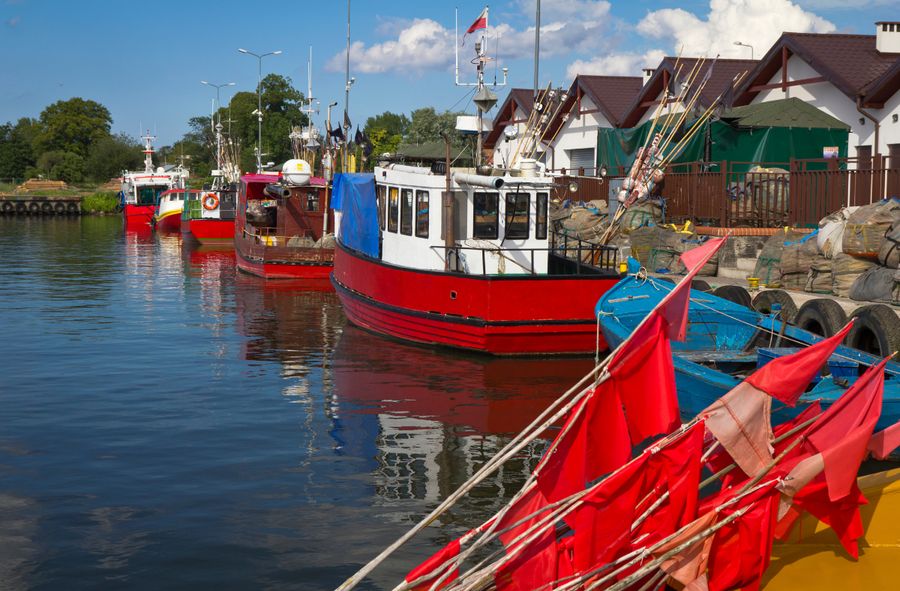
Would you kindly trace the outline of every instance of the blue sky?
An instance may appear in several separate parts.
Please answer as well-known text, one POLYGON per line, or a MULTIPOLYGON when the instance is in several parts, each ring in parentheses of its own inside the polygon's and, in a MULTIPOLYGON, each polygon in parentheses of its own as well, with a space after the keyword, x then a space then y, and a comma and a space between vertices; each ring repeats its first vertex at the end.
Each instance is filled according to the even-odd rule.
MULTIPOLYGON (((137 136, 140 124, 157 132, 159 145, 172 143, 184 133, 189 117, 209 112, 215 92, 198 81, 237 82, 235 89, 223 89, 223 103, 233 90, 254 90, 257 72, 257 60, 237 52, 239 46, 260 53, 280 49, 283 55, 264 58, 264 70, 288 75, 305 93, 307 52, 311 44, 314 55, 313 90, 323 107, 333 99, 343 104, 343 55, 346 39, 346 3, 341 1, 268 3, 206 0, 138 2, 127 0, 0 0, 0 122, 36 116, 51 102, 76 96, 97 100, 111 110, 115 130, 137 136)), ((542 0, 542 84, 568 85, 574 72, 639 75, 641 68, 684 46, 684 53, 747 57, 750 49, 734 46, 733 40, 751 43, 758 58, 783 30, 873 34, 875 21, 897 18, 887 0, 746 0, 666 1, 542 0)), ((458 6, 463 30, 485 6, 482 0, 449 2, 352 0, 352 74, 357 80, 351 93, 350 116, 354 123, 386 110, 406 113, 420 106, 471 108, 463 89, 453 85, 453 40, 454 6, 458 6)), ((534 0, 499 0, 491 3, 491 50, 499 45, 500 65, 509 67, 511 85, 531 87, 533 78, 532 55, 534 0)), ((461 50, 461 61, 466 64, 473 46, 469 41, 461 50)))

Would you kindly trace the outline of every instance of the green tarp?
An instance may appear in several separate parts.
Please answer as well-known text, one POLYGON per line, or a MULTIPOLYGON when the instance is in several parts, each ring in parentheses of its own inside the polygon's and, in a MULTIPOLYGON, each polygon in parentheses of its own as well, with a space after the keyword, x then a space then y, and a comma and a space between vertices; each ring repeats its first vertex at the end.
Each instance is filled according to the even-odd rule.
MULTIPOLYGON (((791 159, 821 159, 824 147, 838 147, 838 155, 842 158, 847 156, 848 126, 796 98, 737 108, 725 113, 719 120, 705 123, 689 141, 674 163, 685 163, 703 161, 716 162, 729 161, 733 172, 746 172, 756 163, 787 167, 791 159)), ((637 148, 643 145, 652 123, 648 122, 638 127, 629 129, 600 129, 598 135, 597 165, 607 167, 611 174, 618 174, 620 167, 627 171, 633 161, 637 148)), ((684 123, 670 146, 674 146, 690 127, 690 123, 684 123)))

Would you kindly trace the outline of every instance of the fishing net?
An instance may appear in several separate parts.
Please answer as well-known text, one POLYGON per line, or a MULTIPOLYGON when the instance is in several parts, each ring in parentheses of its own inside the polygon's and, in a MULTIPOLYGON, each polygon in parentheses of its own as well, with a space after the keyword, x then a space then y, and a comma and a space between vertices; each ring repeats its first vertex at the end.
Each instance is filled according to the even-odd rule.
POLYGON ((619 227, 623 233, 629 233, 636 229, 641 227, 660 224, 663 219, 663 208, 659 201, 649 199, 637 204, 633 205, 627 208, 620 220, 619 227))
POLYGON ((875 266, 875 261, 857 257, 843 253, 838 253, 833 260, 833 268, 832 272, 833 276, 832 294, 842 297, 848 297, 852 286, 855 280, 862 274, 874 266, 875 266))
POLYGON ((830 294, 832 289, 833 279, 832 273, 833 261, 820 255, 811 266, 807 275, 806 283, 804 287, 804 291, 812 293, 825 294, 830 294))
POLYGON ((879 264, 892 269, 897 269, 900 265, 900 221, 895 221, 884 237, 878 252, 878 260, 879 264))
POLYGON ((781 259, 781 283, 784 288, 801 290, 805 289, 809 272, 813 264, 817 261, 819 254, 816 239, 816 231, 793 241, 785 241, 781 259))
POLYGON ((849 297, 854 300, 859 301, 888 302, 892 301, 895 283, 894 276, 896 272, 894 269, 890 269, 878 266, 874 266, 857 277, 853 283, 849 291, 849 297))
POLYGON ((782 272, 781 261, 786 241, 790 242, 799 240, 807 234, 790 229, 780 228, 765 243, 758 257, 754 272, 754 276, 759 278, 762 285, 773 287, 781 287, 781 278, 782 272))
POLYGON ((842 249, 844 253, 856 256, 874 259, 878 257, 881 246, 887 233, 894 222, 900 220, 900 200, 890 199, 860 207, 849 216, 843 236, 842 249))
MULTIPOLYGON (((686 270, 679 257, 682 253, 701 244, 703 240, 697 235, 687 232, 678 232, 670 228, 659 226, 644 226, 633 230, 629 235, 631 247, 631 256, 636 259, 651 272, 664 273, 685 274, 686 270)), ((708 277, 716 275, 718 268, 718 256, 714 256, 697 274, 708 277)))

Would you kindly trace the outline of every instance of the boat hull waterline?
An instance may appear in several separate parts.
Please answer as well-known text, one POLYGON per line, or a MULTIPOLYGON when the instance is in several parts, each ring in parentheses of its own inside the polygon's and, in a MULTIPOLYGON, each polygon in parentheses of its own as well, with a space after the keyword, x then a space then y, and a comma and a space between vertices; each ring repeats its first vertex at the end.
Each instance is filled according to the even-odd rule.
MULTIPOLYGON (((596 321, 591 317, 595 299, 612 286, 618 279, 598 276, 534 276, 528 275, 480 276, 413 270, 389 265, 351 250, 339 243, 335 250, 335 269, 332 280, 348 318, 355 325, 382 335, 421 344, 443 346, 497 355, 589 354, 594 352, 598 342, 596 321)), ((601 335, 599 339, 600 350, 605 350, 607 345, 601 335)))

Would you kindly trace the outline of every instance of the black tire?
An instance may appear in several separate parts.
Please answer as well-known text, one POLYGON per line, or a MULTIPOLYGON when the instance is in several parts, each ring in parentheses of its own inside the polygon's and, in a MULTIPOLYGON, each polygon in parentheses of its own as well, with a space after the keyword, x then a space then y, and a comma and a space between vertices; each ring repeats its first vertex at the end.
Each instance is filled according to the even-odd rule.
POLYGON ((694 279, 691 283, 691 289, 696 291, 709 292, 711 291, 711 286, 704 280, 694 279))
POLYGON ((20 201, 15 203, 15 209, 17 214, 22 214, 26 213, 27 209, 27 207, 25 203, 20 201))
POLYGON ((756 295, 752 301, 752 308, 761 313, 766 314, 772 313, 772 306, 777 303, 781 305, 780 318, 789 323, 793 323, 798 311, 796 306, 789 294, 783 290, 765 290, 756 295))
POLYGON ((53 212, 53 204, 45 201, 45 202, 41 203, 41 213, 44 215, 51 215, 53 212))
POLYGON ((10 214, 14 212, 15 208, 14 204, 9 201, 4 201, 0 207, 3 214, 10 214))
POLYGON ((847 324, 847 315, 841 306, 833 300, 822 298, 806 301, 800 308, 793 322, 796 326, 817 335, 825 337, 831 337, 847 324))
POLYGON ((56 202, 53 207, 55 215, 64 215, 66 211, 66 204, 61 202, 56 202))
POLYGON ((67 211, 68 214, 73 215, 77 215, 79 212, 79 206, 77 203, 73 202, 69 202, 66 207, 67 211))
POLYGON ((39 203, 33 201, 29 203, 28 204, 28 212, 33 215, 36 215, 40 213, 41 208, 39 203))
POLYGON ((900 319, 894 309, 884 304, 874 304, 860 307, 851 314, 854 324, 849 332, 845 342, 848 346, 882 357, 889 355, 896 351, 900 350, 900 319))
POLYGON ((745 289, 736 285, 724 285, 715 289, 712 293, 716 296, 745 307, 752 309, 752 301, 749 292, 745 289))

